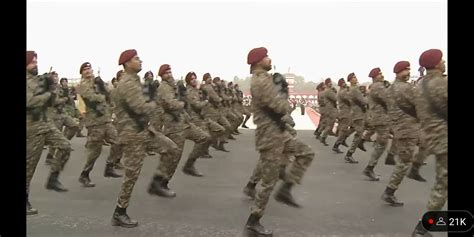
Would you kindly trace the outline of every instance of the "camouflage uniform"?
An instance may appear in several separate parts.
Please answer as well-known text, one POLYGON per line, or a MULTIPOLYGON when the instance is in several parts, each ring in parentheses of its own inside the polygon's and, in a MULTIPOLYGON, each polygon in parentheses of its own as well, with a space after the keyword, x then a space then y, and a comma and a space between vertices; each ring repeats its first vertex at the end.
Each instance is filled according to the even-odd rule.
POLYGON ((195 146, 189 155, 188 160, 194 161, 203 153, 202 149, 210 136, 196 126, 190 123, 188 119, 189 119, 184 107, 185 103, 177 98, 177 90, 175 80, 169 81, 163 80, 158 89, 158 100, 164 111, 163 118, 164 128, 163 133, 177 145, 177 150, 175 154, 166 154, 161 156, 161 161, 156 172, 156 176, 160 177, 165 180, 169 181, 174 174, 182 155, 185 139, 191 140, 195 142, 195 146))
POLYGON ((424 143, 427 151, 426 155, 434 154, 436 158, 436 180, 427 205, 427 209, 431 211, 440 210, 445 204, 447 199, 448 185, 448 169, 447 165, 448 153, 448 139, 447 135, 448 131, 447 114, 447 76, 443 75, 440 71, 434 71, 428 70, 427 74, 423 79, 423 83, 427 84, 421 86, 421 91, 417 96, 416 104, 417 108, 417 113, 421 121, 422 131, 424 135, 424 143))
POLYGON ((349 87, 345 88, 341 88, 337 94, 339 114, 338 115, 338 137, 334 146, 336 147, 343 143, 344 140, 354 132, 354 128, 351 126, 352 122, 352 102, 349 93, 349 87))
POLYGON ((337 115, 337 101, 336 94, 333 89, 333 88, 329 87, 328 86, 322 94, 322 99, 324 100, 326 116, 326 125, 323 129, 321 137, 321 142, 326 143, 326 139, 329 134, 332 133, 332 130, 336 121, 337 115))
POLYGON ((392 99, 389 113, 393 123, 394 141, 399 159, 389 181, 388 188, 392 190, 397 190, 400 184, 407 173, 412 161, 416 145, 418 141, 420 125, 417 121, 417 118, 404 111, 416 111, 414 103, 416 94, 417 92, 415 87, 411 84, 400 79, 396 79, 389 89, 389 98, 392 99))
POLYGON ((372 167, 376 166, 379 159, 385 150, 388 142, 389 136, 389 132, 391 121, 388 112, 391 105, 383 82, 374 82, 368 95, 369 112, 368 123, 373 127, 373 131, 378 135, 374 144, 374 150, 369 161, 368 166, 372 167))
POLYGON ((92 170, 96 160, 100 156, 104 140, 111 144, 110 153, 106 161, 107 167, 111 166, 120 159, 122 151, 118 143, 117 130, 112 124, 111 109, 109 104, 106 100, 106 96, 98 92, 93 78, 82 78, 78 87, 79 93, 86 104, 85 121, 85 125, 88 131, 86 147, 87 149, 87 160, 82 173, 88 173, 92 170), (91 104, 96 104, 95 108, 91 104))
POLYGON ((312 161, 314 157, 314 153, 311 148, 297 139, 286 129, 289 125, 286 122, 284 130, 272 119, 266 111, 271 108, 275 113, 284 115, 289 112, 290 108, 288 100, 288 96, 281 92, 281 85, 274 83, 271 76, 266 70, 256 69, 252 73, 251 83, 252 103, 254 114, 254 122, 257 126, 255 133, 256 135, 256 148, 260 154, 260 167, 262 180, 260 189, 256 197, 255 203, 251 211, 254 216, 261 217, 263 214, 271 193, 278 179, 280 162, 286 156, 295 155, 295 160, 289 174, 288 180, 291 185, 295 183, 300 183, 305 171, 312 161))
POLYGON ((209 101, 209 105, 204 107, 204 117, 218 123, 220 127, 216 126, 214 123, 210 123, 211 127, 211 131, 221 130, 222 126, 224 129, 224 134, 213 142, 221 143, 226 141, 228 136, 232 132, 232 128, 229 122, 226 118, 221 112, 222 106, 221 104, 222 100, 217 94, 212 85, 207 83, 201 86, 202 90, 208 99, 209 101))
MULTIPOLYGON (((58 97, 56 99, 53 107, 48 107, 48 118, 50 118, 55 126, 57 127, 59 131, 62 131, 64 126, 65 127, 63 135, 70 141, 78 131, 78 125, 76 121, 65 111, 69 101, 73 101, 69 94, 67 88, 59 87, 57 93, 58 97)), ((50 162, 53 158, 56 150, 50 147, 47 157, 47 162, 50 162)), ((69 157, 63 161, 62 168, 65 164, 68 161, 69 157)))
MULTIPOLYGON (((47 107, 52 95, 51 92, 42 92, 42 82, 39 77, 28 74, 27 77, 27 102, 26 107, 27 111, 26 122, 27 133, 26 140, 27 145, 26 168, 26 191, 28 196, 30 183, 41 155, 44 146, 47 145, 54 149, 58 149, 50 167, 51 171, 48 182, 53 181, 58 182, 57 178, 61 170, 65 160, 69 158, 71 149, 71 144, 57 128, 48 118, 46 112, 47 107)), ((29 204, 27 195, 27 197, 27 207, 29 204)))
MULTIPOLYGON (((318 95, 317 99, 319 107, 318 111, 320 115, 318 126, 315 131, 314 134, 315 134, 317 139, 319 139, 322 132, 326 126, 327 122, 327 118, 326 109, 325 110, 326 104, 324 99, 324 95, 323 91, 318 91, 318 95)), ((296 109, 296 105, 295 108, 292 110, 296 109)))
POLYGON ((362 141, 363 143, 362 136, 364 131, 365 123, 365 117, 367 102, 360 90, 358 84, 350 87, 349 93, 349 97, 351 101, 352 117, 351 125, 356 132, 352 143, 345 157, 351 157, 362 141))
POLYGON ((123 208, 128 207, 132 192, 141 170, 144 160, 146 156, 145 151, 145 145, 150 136, 154 138, 159 146, 159 152, 163 155, 171 153, 172 154, 177 147, 172 141, 159 132, 147 130, 147 121, 156 105, 153 101, 147 103, 144 96, 139 76, 135 73, 125 71, 119 82, 113 97, 115 104, 115 110, 117 118, 117 129, 119 136, 119 142, 122 146, 124 158, 122 162, 125 169, 123 180, 117 203, 118 207, 123 208))

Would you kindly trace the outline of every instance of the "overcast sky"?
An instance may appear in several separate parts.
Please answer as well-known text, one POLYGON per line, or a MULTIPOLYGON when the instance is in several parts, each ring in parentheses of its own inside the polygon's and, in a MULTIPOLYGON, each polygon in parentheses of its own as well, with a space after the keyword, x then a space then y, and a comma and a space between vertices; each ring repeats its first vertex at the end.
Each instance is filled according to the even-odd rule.
POLYGON ((102 79, 109 81, 121 67, 117 65, 121 51, 132 48, 136 49, 143 62, 143 69, 140 76, 150 69, 156 75, 160 65, 166 63, 171 65, 175 78, 179 78, 190 71, 196 71, 200 80, 205 71, 229 81, 236 76, 241 78, 249 76, 249 67, 246 63, 247 54, 252 48, 263 46, 267 48, 276 72, 290 72, 304 76, 306 80, 318 81, 322 78, 330 77, 334 79, 345 77, 351 72, 355 72, 360 82, 369 81, 368 74, 373 67, 380 67, 388 80, 394 78, 393 67, 398 60, 409 60, 412 66, 412 74, 418 74, 418 57, 425 49, 440 48, 447 60, 447 1, 436 0, 366 1, 300 1, 296 3, 288 1, 221 1, 217 2, 187 1, 139 1, 125 0, 119 1, 105 0, 80 2, 68 0, 57 1, 27 0, 27 49, 37 51, 40 72, 46 72, 51 65, 60 77, 79 78, 79 66, 88 60, 96 71, 100 67, 102 79))

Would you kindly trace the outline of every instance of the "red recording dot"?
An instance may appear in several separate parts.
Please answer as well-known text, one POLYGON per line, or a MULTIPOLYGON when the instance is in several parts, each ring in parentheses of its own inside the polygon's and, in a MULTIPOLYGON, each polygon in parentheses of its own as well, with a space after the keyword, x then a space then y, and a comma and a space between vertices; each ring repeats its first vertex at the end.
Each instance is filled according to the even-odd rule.
POLYGON ((434 222, 434 220, 430 218, 428 221, 428 222, 431 226, 434 222))

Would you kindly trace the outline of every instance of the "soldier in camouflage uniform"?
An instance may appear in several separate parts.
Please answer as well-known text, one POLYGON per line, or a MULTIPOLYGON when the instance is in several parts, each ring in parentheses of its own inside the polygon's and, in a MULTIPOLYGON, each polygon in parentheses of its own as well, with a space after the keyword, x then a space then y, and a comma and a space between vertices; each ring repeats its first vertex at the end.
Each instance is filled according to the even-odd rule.
POLYGON ((227 91, 228 95, 232 98, 231 103, 231 108, 230 110, 233 115, 235 118, 235 123, 233 127, 234 128, 233 133, 235 135, 239 135, 240 133, 238 130, 239 125, 243 122, 243 114, 240 106, 239 105, 239 99, 234 88, 234 86, 233 82, 229 82, 228 84, 227 82, 227 91))
POLYGON ((141 61, 135 49, 123 51, 119 59, 119 65, 124 65, 124 73, 118 83, 115 93, 113 97, 117 119, 117 129, 119 136, 119 142, 123 149, 123 163, 125 171, 121 189, 117 201, 117 205, 112 218, 112 225, 126 227, 136 227, 138 222, 130 219, 126 211, 129 204, 132 192, 141 170, 145 157, 146 141, 152 136, 159 147, 160 155, 173 154, 177 148, 176 144, 161 133, 148 126, 149 120, 156 105, 155 101, 146 102, 139 76, 137 74, 141 69, 141 61))
POLYGON ((367 166, 363 172, 371 181, 378 181, 379 179, 374 173, 374 168, 377 164, 380 157, 385 150, 387 145, 389 136, 390 120, 389 114, 388 114, 390 103, 384 83, 384 77, 380 69, 378 67, 371 70, 369 74, 373 81, 373 83, 368 94, 369 116, 368 120, 377 136, 374 146, 374 150, 367 166))
POLYGON ((61 192, 68 191, 61 184, 58 179, 64 160, 68 159, 70 155, 71 147, 70 143, 51 121, 47 118, 47 107, 54 103, 57 91, 55 83, 57 83, 52 76, 48 74, 38 77, 37 54, 33 51, 26 51, 26 70, 27 74, 26 81, 27 88, 26 121, 27 134, 26 139, 27 146, 26 167, 26 211, 27 215, 37 214, 39 212, 32 207, 29 201, 29 187, 44 146, 47 145, 57 150, 51 165, 49 177, 45 188, 61 192))
POLYGON ((325 106, 326 118, 326 125, 323 130, 321 134, 321 138, 320 141, 326 146, 330 145, 326 142, 326 140, 329 134, 333 134, 332 130, 336 121, 338 111, 337 108, 337 98, 332 86, 332 82, 330 78, 326 78, 325 83, 326 89, 323 91, 321 96, 324 101, 325 106))
POLYGON ((121 158, 121 147, 118 143, 117 131, 112 123, 112 119, 109 93, 102 80, 98 77, 94 78, 93 70, 90 63, 86 62, 80 66, 80 73, 82 77, 78 89, 79 93, 84 101, 86 106, 85 121, 85 125, 88 131, 86 144, 87 152, 87 159, 83 169, 78 180, 84 187, 95 187, 95 185, 90 179, 89 174, 92 170, 97 159, 100 155, 104 144, 104 140, 112 145, 106 162, 106 166, 104 172, 104 177, 112 177, 117 178, 123 176, 115 172, 114 163, 121 158))
POLYGON ((217 93, 212 84, 212 78, 210 74, 206 73, 203 77, 204 84, 201 87, 203 92, 208 99, 210 106, 206 106, 204 109, 204 117, 217 122, 220 126, 224 127, 225 131, 224 135, 217 139, 212 139, 211 145, 217 150, 228 152, 224 146, 229 135, 232 131, 232 127, 227 119, 222 113, 221 108, 222 110, 222 100, 217 93))
POLYGON ((231 140, 237 140, 231 135, 233 134, 235 129, 236 123, 238 123, 238 117, 232 113, 231 108, 232 99, 231 95, 228 94, 228 89, 224 80, 222 80, 218 77, 215 77, 213 80, 214 85, 216 85, 215 90, 222 100, 221 105, 221 112, 227 120, 229 123, 230 127, 229 129, 227 138, 231 140))
MULTIPOLYGON (((119 70, 116 74, 116 77, 112 79, 111 83, 112 85, 112 90, 111 88, 110 93, 111 102, 110 104, 112 113, 111 118, 112 116, 112 125, 117 129, 118 124, 117 123, 116 110, 115 99, 114 99, 117 86, 124 72, 123 70, 119 70)), ((120 149, 116 159, 113 163, 114 163, 114 169, 123 170, 124 168, 122 162, 121 164, 121 160, 123 156, 123 151, 124 150, 120 149)))
MULTIPOLYGON (((427 150, 427 154, 431 154, 435 155, 436 163, 436 180, 427 205, 427 211, 437 211, 441 210, 447 201, 448 191, 448 145, 447 141, 448 125, 447 112, 448 106, 447 75, 445 75, 446 67, 442 52, 438 49, 431 49, 422 53, 419 59, 419 64, 427 70, 427 74, 423 77, 423 81, 420 86, 421 89, 417 95, 416 106, 417 113, 420 119, 423 134, 425 138, 424 142, 427 150)), ((423 227, 420 221, 412 233, 412 237, 425 236, 431 236, 423 227)))
POLYGON ((354 73, 350 73, 347 78, 351 85, 349 92, 349 99, 351 100, 352 118, 351 125, 354 129, 356 133, 355 133, 353 141, 351 145, 344 158, 347 163, 359 163, 352 156, 356 149, 358 148, 364 151, 362 135, 364 131, 364 123, 365 115, 367 107, 367 102, 361 93, 356 75, 354 73))
POLYGON ((169 189, 167 185, 174 174, 182 155, 185 139, 191 140, 195 142, 195 146, 189 155, 188 159, 183 169, 188 171, 187 174, 193 173, 194 176, 203 176, 195 170, 194 163, 203 153, 202 149, 209 140, 209 135, 190 122, 189 115, 185 112, 187 105, 183 89, 185 89, 184 85, 179 89, 172 75, 171 67, 167 64, 160 66, 158 75, 163 79, 158 89, 157 99, 164 112, 163 115, 163 133, 174 142, 175 142, 178 148, 175 154, 165 154, 161 156, 159 165, 154 177, 155 182, 151 186, 149 190, 149 194, 154 194, 159 196, 171 198, 176 196, 175 192, 169 189))
POLYGON ((352 116, 352 104, 351 100, 349 96, 349 88, 343 78, 338 79, 338 86, 340 87, 339 91, 337 95, 339 113, 338 114, 338 137, 332 149, 335 153, 343 153, 339 148, 340 145, 348 146, 344 141, 354 132, 354 128, 351 126, 352 116))
POLYGON ((397 147, 397 151, 399 159, 392 174, 388 185, 381 199, 393 206, 401 206, 404 204, 398 201, 394 194, 407 173, 412 161, 414 153, 419 137, 419 124, 414 103, 416 94, 416 88, 411 84, 408 81, 410 77, 410 64, 406 61, 399 61, 394 68, 394 73, 396 73, 396 79, 389 89, 389 98, 391 104, 389 112, 391 119, 393 123, 394 141, 397 147))
POLYGON ((247 62, 251 67, 252 78, 251 83, 252 105, 254 113, 254 122, 257 127, 255 132, 256 136, 256 147, 260 154, 261 164, 261 187, 256 197, 255 204, 252 208, 251 213, 244 228, 248 234, 258 234, 264 236, 272 236, 272 231, 266 229, 261 225, 259 221, 262 217, 272 191, 278 179, 280 171, 280 165, 285 156, 295 155, 294 164, 288 175, 289 175, 288 182, 284 182, 277 192, 275 198, 279 201, 288 204, 295 203, 291 194, 291 189, 295 183, 301 183, 301 180, 307 168, 311 163, 314 157, 314 153, 311 148, 294 137, 289 131, 290 124, 281 119, 289 112, 290 108, 288 100, 288 85, 281 74, 272 75, 267 72, 272 69, 271 60, 267 55, 267 51, 264 47, 252 49, 249 53, 247 62))
MULTIPOLYGON (((323 93, 325 89, 325 84, 322 82, 318 84, 316 88, 317 89, 318 95, 317 99, 319 108, 318 111, 320 115, 318 126, 315 131, 314 134, 316 138, 316 139, 320 139, 320 136, 326 125, 326 118, 325 101, 323 98, 323 93)), ((296 105, 295 108, 293 109, 296 109, 296 105)))
MULTIPOLYGON (((78 125, 73 119, 65 110, 66 104, 71 103, 70 101, 74 101, 72 97, 69 93, 67 86, 67 79, 63 78, 60 81, 60 85, 57 89, 57 96, 53 105, 53 106, 48 108, 48 117, 61 132, 65 126, 64 135, 69 141, 73 138, 76 133, 78 129, 78 125)), ((50 147, 45 163, 49 166, 52 162, 56 149, 50 147)), ((56 81, 58 78, 58 74, 55 72, 50 72, 56 81)), ((66 157, 68 158, 63 160, 62 169, 70 157, 66 157)))

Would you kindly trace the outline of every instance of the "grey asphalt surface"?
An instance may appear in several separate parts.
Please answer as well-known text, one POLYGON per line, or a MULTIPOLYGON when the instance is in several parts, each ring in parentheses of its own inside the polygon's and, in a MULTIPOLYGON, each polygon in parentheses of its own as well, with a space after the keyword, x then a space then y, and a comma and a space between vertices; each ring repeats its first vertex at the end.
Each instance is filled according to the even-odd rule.
MULTIPOLYGON (((60 178, 69 191, 63 194, 44 189, 49 169, 44 163, 46 154, 45 150, 32 180, 30 198, 32 205, 39 210, 39 215, 27 216, 27 235, 33 237, 75 236, 86 237, 128 236, 191 237, 228 237, 241 236, 252 202, 243 195, 242 191, 259 157, 254 144, 254 130, 239 129, 243 134, 236 136, 238 140, 225 144, 230 153, 219 152, 210 147, 212 159, 198 159, 196 167, 206 175, 200 178, 188 176, 181 172, 182 160, 169 186, 178 193, 175 199, 167 199, 149 195, 146 190, 159 161, 159 156, 147 157, 132 196, 131 203, 127 211, 132 218, 139 221, 139 227, 130 229, 111 226, 110 222, 115 206, 122 179, 103 178, 104 164, 110 148, 105 146, 91 174, 92 181, 96 183, 96 188, 83 188, 77 180, 85 162, 85 138, 73 138, 72 142, 74 150, 72 156, 60 178)), ((352 236, 409 236, 417 221, 423 214, 435 177, 433 156, 427 160, 428 164, 422 167, 421 173, 429 182, 422 183, 406 178, 395 195, 406 204, 402 207, 390 207, 380 200, 394 166, 384 166, 385 153, 375 170, 380 177, 380 182, 367 181, 362 172, 368 161, 372 148, 371 143, 366 144, 368 152, 356 151, 354 158, 359 160, 359 164, 344 164, 343 154, 334 154, 330 149, 336 138, 328 137, 329 146, 325 147, 312 135, 313 130, 298 131, 298 138, 304 141, 314 149, 316 156, 301 185, 297 186, 293 193, 303 208, 297 209, 280 204, 272 198, 261 223, 274 231, 274 236, 283 237, 352 236)), ((187 158, 193 144, 187 140, 183 156, 187 158)), ((448 236, 444 233, 437 233, 433 236, 448 236)), ((341 146, 345 152, 347 148, 341 146)))

